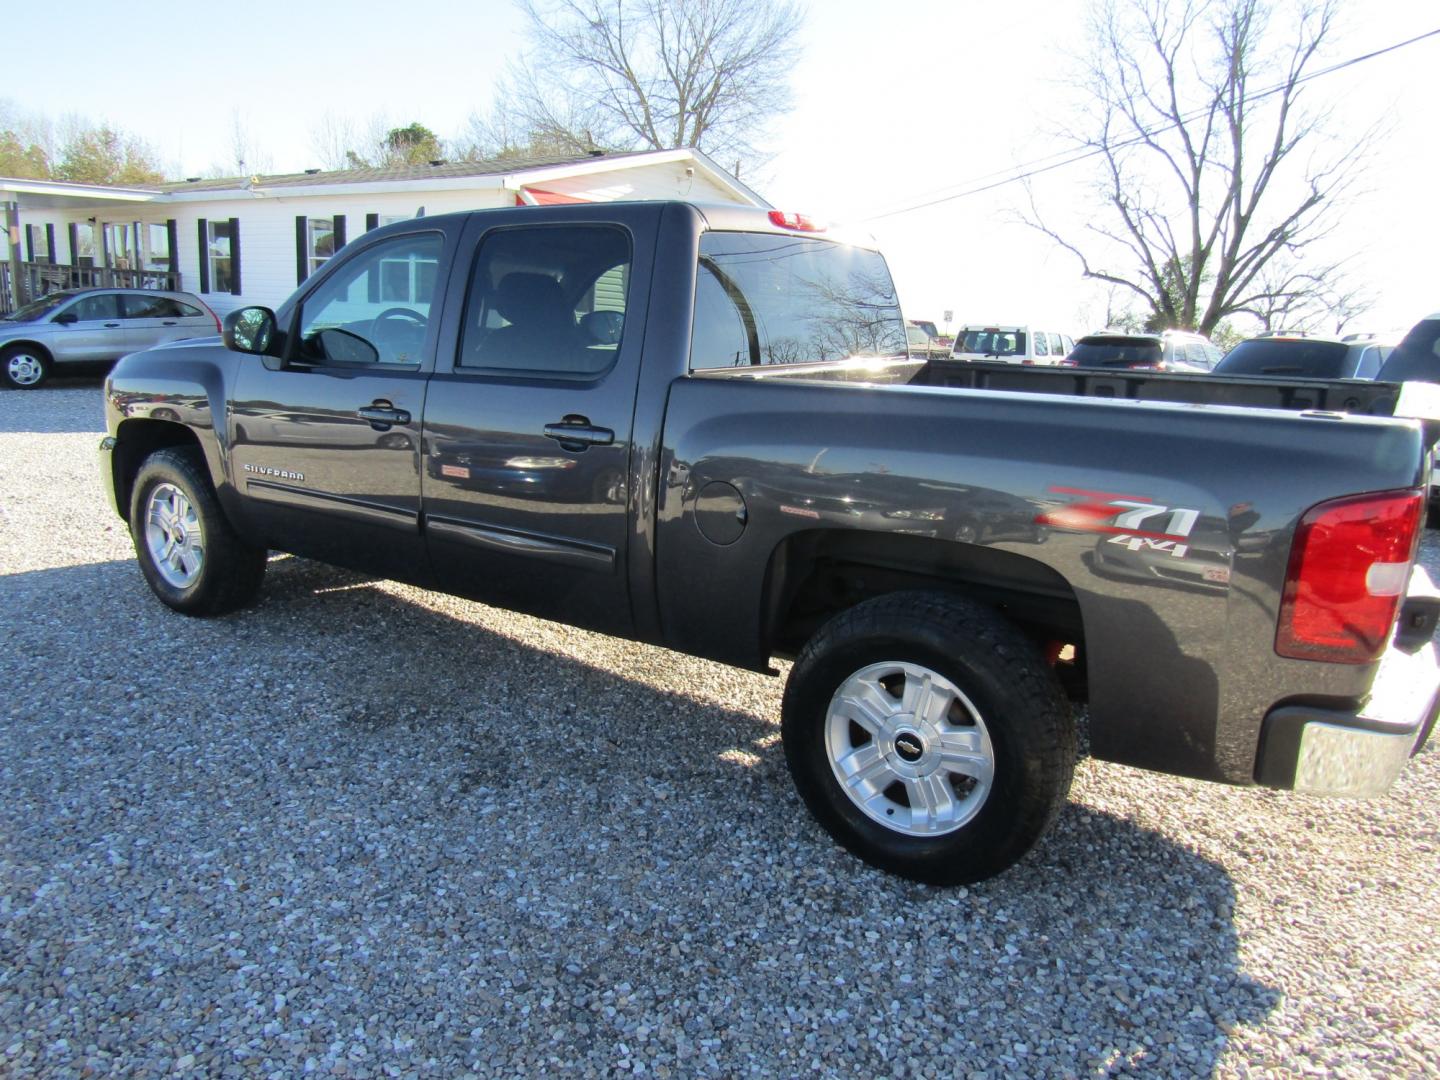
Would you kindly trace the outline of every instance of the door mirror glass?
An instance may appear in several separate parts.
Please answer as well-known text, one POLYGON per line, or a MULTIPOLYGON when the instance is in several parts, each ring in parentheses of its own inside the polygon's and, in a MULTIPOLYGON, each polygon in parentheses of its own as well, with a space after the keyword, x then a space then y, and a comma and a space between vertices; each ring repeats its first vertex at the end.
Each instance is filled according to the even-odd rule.
POLYGON ((235 310, 225 316, 222 326, 222 340, 225 346, 234 351, 263 355, 267 353, 275 335, 276 320, 273 311, 265 307, 253 306, 235 310))

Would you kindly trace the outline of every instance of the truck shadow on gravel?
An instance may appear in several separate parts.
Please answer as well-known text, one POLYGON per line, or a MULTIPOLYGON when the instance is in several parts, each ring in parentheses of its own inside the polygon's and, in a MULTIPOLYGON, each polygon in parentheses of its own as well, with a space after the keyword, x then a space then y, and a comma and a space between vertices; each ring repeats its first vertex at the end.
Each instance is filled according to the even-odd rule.
POLYGON ((778 743, 778 681, 434 597, 436 608, 361 576, 296 559, 274 560, 260 606, 224 620, 187 620, 160 608, 127 561, 0 577, 6 622, 29 629, 0 732, 6 799, 3 898, 13 913, 13 993, 0 999, 0 1028, 53 1047, 74 1021, 63 990, 105 998, 110 1019, 71 1033, 72 1056, 11 1059, 15 1067, 144 1066, 143 1058, 77 1056, 101 1023, 122 1056, 200 1044, 297 1066, 284 1023, 224 1036, 214 1017, 241 1016, 277 992, 322 1066, 360 1023, 406 1051, 375 1050, 372 1069, 422 1053, 453 1066, 503 1072, 542 1059, 578 1069, 642 1062, 684 1075, 793 1074, 937 1075, 977 1069, 1029 1076, 1128 1070, 1194 1076, 1213 1072, 1234 1026, 1261 1024, 1280 998, 1241 971, 1229 874, 1169 837, 1072 802, 1039 849, 1003 877, 968 889, 938 890, 880 875, 833 846, 793 794, 778 743), (604 651, 605 668, 579 659, 604 651))

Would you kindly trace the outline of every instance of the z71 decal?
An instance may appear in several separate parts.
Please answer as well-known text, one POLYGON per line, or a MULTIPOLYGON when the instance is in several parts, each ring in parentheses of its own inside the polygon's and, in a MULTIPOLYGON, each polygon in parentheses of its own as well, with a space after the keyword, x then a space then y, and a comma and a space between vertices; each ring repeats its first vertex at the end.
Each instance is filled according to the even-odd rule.
POLYGON ((1201 514, 1197 509, 1162 505, 1145 496, 1103 492, 1054 485, 1048 490, 1055 494, 1072 496, 1076 501, 1044 512, 1036 517, 1036 523, 1063 530, 1115 534, 1109 542, 1124 545, 1131 551, 1150 550, 1184 558, 1190 548, 1183 542, 1192 532, 1201 514))

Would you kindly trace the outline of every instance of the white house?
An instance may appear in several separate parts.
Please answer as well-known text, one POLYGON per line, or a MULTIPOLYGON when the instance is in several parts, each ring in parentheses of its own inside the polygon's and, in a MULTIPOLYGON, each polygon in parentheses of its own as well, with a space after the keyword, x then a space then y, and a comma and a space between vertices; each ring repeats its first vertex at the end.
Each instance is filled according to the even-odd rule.
POLYGON ((18 303, 17 284, 28 296, 66 286, 118 285, 181 289, 201 295, 219 314, 252 303, 275 306, 351 237, 394 220, 454 211, 531 204, 673 198, 768 207, 764 199, 698 150, 680 149, 625 153, 596 152, 584 157, 432 164, 392 169, 309 170, 297 174, 190 180, 142 189, 0 178, 0 202, 4 202, 10 243, 0 245, 1 310, 18 303))

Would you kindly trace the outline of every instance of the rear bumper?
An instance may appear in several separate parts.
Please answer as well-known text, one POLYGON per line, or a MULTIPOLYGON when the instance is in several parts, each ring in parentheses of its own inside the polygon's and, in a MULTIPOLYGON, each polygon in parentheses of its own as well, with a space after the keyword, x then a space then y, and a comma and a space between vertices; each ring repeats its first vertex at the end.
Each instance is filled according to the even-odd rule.
POLYGON ((1435 725, 1440 706, 1440 669, 1434 644, 1429 642, 1411 652, 1392 646, 1383 657, 1369 696, 1363 707, 1354 713, 1303 705, 1283 705, 1266 715, 1256 779, 1265 785, 1322 795, 1370 797, 1386 793, 1412 756, 1421 750, 1435 725))

